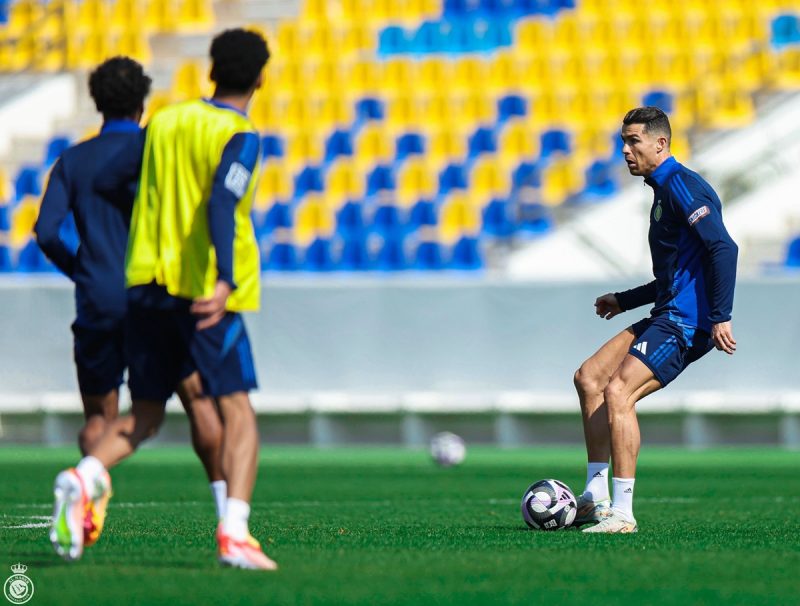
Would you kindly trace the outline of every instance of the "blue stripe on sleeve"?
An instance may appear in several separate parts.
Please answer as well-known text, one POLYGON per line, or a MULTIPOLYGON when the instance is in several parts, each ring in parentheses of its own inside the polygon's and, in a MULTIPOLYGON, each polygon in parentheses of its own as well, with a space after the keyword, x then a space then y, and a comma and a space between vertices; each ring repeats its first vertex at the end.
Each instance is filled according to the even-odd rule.
POLYGON ((676 174, 672 179, 673 191, 678 199, 684 207, 684 209, 688 211, 692 209, 693 197, 679 175, 676 174))
POLYGON ((242 144, 238 159, 241 164, 252 171, 256 164, 259 152, 260 141, 258 137, 255 133, 249 132, 251 133, 244 133, 242 144))

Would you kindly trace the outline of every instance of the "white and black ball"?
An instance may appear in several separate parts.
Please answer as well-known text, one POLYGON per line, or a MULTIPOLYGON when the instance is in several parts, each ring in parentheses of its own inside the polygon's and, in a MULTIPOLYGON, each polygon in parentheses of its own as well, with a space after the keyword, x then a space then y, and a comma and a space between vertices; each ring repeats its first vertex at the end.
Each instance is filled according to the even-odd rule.
POLYGON ((576 516, 576 500, 574 494, 566 484, 554 479, 546 479, 535 482, 526 490, 522 499, 521 508, 523 518, 529 527, 539 530, 555 530, 567 528, 572 524, 576 516))
POLYGON ((455 434, 450 432, 442 432, 436 434, 432 439, 430 445, 430 453, 435 462, 439 465, 445 467, 453 466, 462 463, 466 455, 466 447, 462 438, 455 434))

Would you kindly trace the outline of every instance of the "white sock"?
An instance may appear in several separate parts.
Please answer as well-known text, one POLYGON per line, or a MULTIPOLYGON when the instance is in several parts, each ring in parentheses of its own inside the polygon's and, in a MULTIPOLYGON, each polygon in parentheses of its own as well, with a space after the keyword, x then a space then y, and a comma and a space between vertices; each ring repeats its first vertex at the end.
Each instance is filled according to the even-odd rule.
POLYGON ((85 483, 86 489, 90 494, 94 491, 102 475, 106 470, 100 460, 92 456, 86 456, 76 465, 76 470, 85 483))
POLYGON ((613 496, 612 507, 625 515, 632 520, 634 520, 632 508, 635 478, 621 478, 613 477, 613 496))
POLYGON ((246 502, 240 499, 228 497, 225 508, 225 516, 223 520, 223 532, 237 541, 242 541, 246 539, 248 535, 248 520, 250 512, 250 505, 246 502))
POLYGON ((585 496, 595 502, 609 499, 608 478, 608 472, 609 466, 608 462, 589 462, 587 466, 587 477, 586 486, 584 492, 585 496))
POLYGON ((227 495, 227 485, 225 480, 218 480, 210 483, 210 489, 215 502, 217 518, 222 520, 225 516, 225 510, 227 495))

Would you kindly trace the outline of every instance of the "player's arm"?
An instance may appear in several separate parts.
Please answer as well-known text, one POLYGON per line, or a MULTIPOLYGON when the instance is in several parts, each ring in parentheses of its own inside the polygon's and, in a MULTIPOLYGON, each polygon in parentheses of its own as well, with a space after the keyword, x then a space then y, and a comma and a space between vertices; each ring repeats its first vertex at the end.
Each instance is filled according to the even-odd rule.
POLYGON ((725 227, 720 213, 704 191, 693 191, 689 189, 691 200, 685 207, 687 223, 701 241, 708 252, 710 258, 711 290, 710 313, 709 318, 712 324, 712 337, 718 350, 731 354, 736 350, 736 342, 732 333, 731 320, 738 253, 738 248, 725 227))
POLYGON ((119 153, 110 158, 96 176, 94 182, 94 189, 105 198, 128 214, 131 212, 141 170, 146 137, 146 129, 143 129, 135 141, 121 149, 119 153))
POLYGON ((606 319, 610 319, 621 313, 641 306, 646 304, 655 302, 657 294, 656 280, 644 285, 625 291, 614 293, 607 293, 597 298, 595 302, 596 314, 602 318, 606 319))
POLYGON ((221 161, 215 173, 208 205, 208 219, 210 238, 216 254, 218 279, 214 295, 209 299, 196 300, 191 311, 202 318, 198 323, 198 329, 207 328, 217 323, 224 315, 227 298, 236 287, 233 270, 234 262, 235 211, 239 202, 247 192, 258 157, 260 144, 257 134, 253 132, 245 132, 234 135, 224 149, 221 161))
POLYGON ((38 217, 33 230, 38 244, 46 256, 63 273, 72 280, 76 261, 76 253, 63 240, 60 234, 62 226, 70 211, 70 200, 68 183, 63 161, 58 159, 52 171, 41 204, 38 217))

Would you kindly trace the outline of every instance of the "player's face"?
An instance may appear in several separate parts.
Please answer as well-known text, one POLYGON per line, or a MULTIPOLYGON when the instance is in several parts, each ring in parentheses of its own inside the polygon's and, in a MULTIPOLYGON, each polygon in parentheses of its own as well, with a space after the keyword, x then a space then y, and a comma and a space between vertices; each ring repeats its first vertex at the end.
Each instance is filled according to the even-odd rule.
POLYGON ((663 149, 666 143, 666 139, 644 131, 645 126, 641 124, 623 125, 621 136, 623 143, 622 151, 629 170, 632 175, 648 177, 656 169, 660 162, 663 149))

